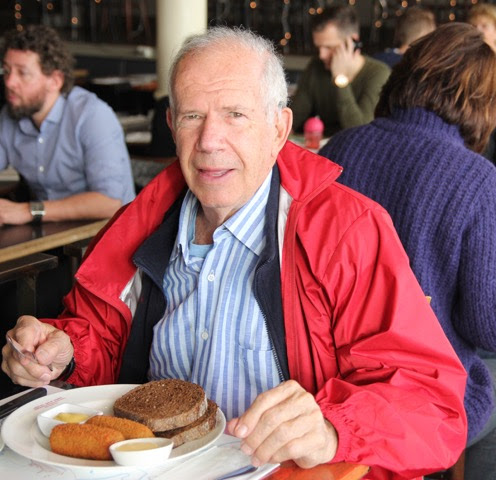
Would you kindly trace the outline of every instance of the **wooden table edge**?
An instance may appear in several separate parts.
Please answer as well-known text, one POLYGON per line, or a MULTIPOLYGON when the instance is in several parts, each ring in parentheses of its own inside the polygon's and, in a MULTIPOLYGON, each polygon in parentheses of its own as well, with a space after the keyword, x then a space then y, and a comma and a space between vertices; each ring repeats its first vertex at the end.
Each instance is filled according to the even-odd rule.
POLYGON ((23 257, 31 254, 45 251, 81 240, 95 236, 98 232, 108 221, 108 219, 104 219, 73 228, 69 230, 56 233, 43 237, 30 240, 17 245, 6 247, 0 250, 0 262, 3 262, 23 257))

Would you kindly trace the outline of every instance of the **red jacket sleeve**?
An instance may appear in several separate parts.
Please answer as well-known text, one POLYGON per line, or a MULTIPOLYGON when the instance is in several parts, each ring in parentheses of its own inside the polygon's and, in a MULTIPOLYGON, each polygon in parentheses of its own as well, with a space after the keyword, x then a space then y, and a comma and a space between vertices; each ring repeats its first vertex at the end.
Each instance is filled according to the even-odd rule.
MULTIPOLYGON (((314 209, 312 215, 298 217, 298 228, 293 245, 285 244, 283 276, 283 294, 290 375, 308 390, 314 393, 324 415, 334 426, 338 435, 338 449, 334 460, 366 464, 372 468, 366 478, 372 479, 413 478, 448 467, 456 462, 466 443, 467 422, 463 402, 466 379, 466 373, 438 322, 409 266, 408 259, 387 213, 379 206, 364 209, 348 222, 341 216, 330 217, 325 207, 314 209), (294 255, 294 272, 289 266, 294 255), (326 225, 316 230, 312 225, 326 225)), ((340 191, 334 191, 332 200, 338 204, 340 191)))
POLYGON ((391 470, 408 479, 451 466, 465 447, 467 423, 463 403, 466 373, 444 333, 412 272, 406 255, 388 216, 380 211, 368 212, 362 215, 347 232, 345 241, 341 242, 330 261, 325 282, 329 287, 330 300, 335 305, 332 322, 339 376, 326 382, 316 396, 325 416, 336 427, 339 437, 339 447, 335 461, 343 460, 366 464, 372 467, 370 478, 390 478, 391 470), (344 259, 349 269, 340 268, 344 259))

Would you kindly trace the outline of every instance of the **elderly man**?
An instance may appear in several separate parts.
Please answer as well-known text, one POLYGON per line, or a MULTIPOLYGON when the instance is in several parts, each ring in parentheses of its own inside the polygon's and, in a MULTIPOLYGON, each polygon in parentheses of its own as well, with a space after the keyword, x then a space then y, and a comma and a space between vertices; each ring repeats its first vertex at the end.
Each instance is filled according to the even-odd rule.
POLYGON ((442 331, 408 265, 408 261, 386 212, 372 201, 336 183, 340 167, 286 141, 291 128, 292 112, 286 107, 287 91, 282 65, 271 44, 248 31, 217 28, 188 40, 178 55, 171 72, 171 106, 167 117, 177 145, 178 159, 143 190, 138 198, 116 216, 95 243, 78 273, 76 286, 66 299, 66 311, 56 321, 22 316, 10 334, 25 348, 33 351, 42 366, 19 358, 5 345, 2 367, 17 384, 42 385, 59 376, 75 384, 138 383, 157 378, 181 378, 200 384, 227 415, 229 432, 243 439, 242 447, 255 465, 292 459, 305 468, 328 461, 361 462, 371 466, 371 478, 410 478, 454 463, 465 443, 466 431, 463 397, 466 375, 442 331))
POLYGON ((21 31, 14 30, 5 34, 4 45, 3 68, 6 98, 6 104, 0 113, 0 170, 10 166, 17 170, 27 183, 33 202, 15 202, 0 198, 0 224, 21 224, 32 222, 90 218, 109 218, 120 206, 134 199, 134 187, 129 158, 121 127, 112 109, 93 94, 79 87, 73 87, 72 58, 55 31, 43 25, 32 25, 21 31))
POLYGON ((373 119, 373 112, 379 98, 381 88, 388 78, 390 71, 389 67, 382 62, 363 55, 358 47, 359 33, 359 23, 354 8, 349 6, 334 5, 312 19, 312 30, 313 42, 318 51, 318 56, 312 58, 300 78, 291 106, 294 113, 294 129, 298 132, 302 130, 305 121, 310 117, 319 115, 324 124, 326 137, 340 130, 368 123, 373 119))

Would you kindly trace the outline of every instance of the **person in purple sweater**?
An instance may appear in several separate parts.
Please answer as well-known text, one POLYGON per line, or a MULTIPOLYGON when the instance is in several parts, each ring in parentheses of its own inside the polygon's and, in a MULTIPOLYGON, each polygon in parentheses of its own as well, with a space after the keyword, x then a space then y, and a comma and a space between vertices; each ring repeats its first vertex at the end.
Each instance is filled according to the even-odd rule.
POLYGON ((411 262, 411 266, 426 295, 432 297, 431 305, 468 373, 465 402, 469 426, 466 455, 465 480, 496 478, 496 421, 495 403, 496 358, 484 358, 482 350, 496 352, 496 167, 480 155, 496 122, 496 57, 476 28, 466 24, 452 23, 444 25, 416 42, 409 48, 383 88, 373 121, 367 125, 345 130, 331 138, 319 153, 343 166, 343 172, 338 181, 374 199, 388 210, 411 262))

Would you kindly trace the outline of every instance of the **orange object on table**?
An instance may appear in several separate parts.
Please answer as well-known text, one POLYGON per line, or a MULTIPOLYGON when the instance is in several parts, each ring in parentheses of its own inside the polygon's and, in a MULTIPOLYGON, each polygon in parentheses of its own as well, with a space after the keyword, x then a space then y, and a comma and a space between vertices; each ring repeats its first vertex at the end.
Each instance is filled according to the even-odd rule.
POLYGON ((268 480, 357 480, 362 479, 369 469, 367 466, 347 463, 324 464, 308 469, 299 468, 293 461, 282 462, 280 467, 264 478, 268 480))

